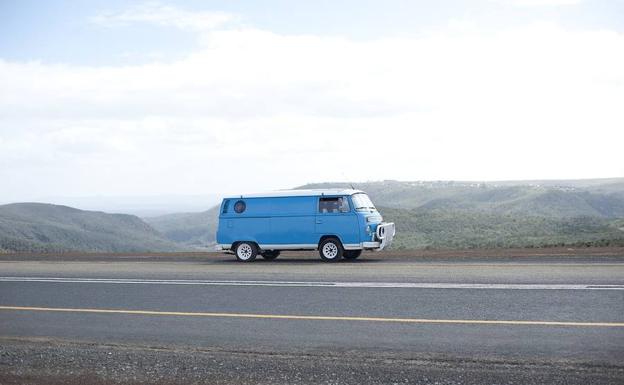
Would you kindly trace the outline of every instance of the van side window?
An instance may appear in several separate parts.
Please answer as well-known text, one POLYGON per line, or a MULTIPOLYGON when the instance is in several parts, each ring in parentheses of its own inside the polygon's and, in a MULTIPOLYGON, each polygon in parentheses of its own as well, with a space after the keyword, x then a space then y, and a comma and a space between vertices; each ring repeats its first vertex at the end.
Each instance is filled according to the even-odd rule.
POLYGON ((229 200, 225 200, 223 204, 222 213, 223 214, 227 214, 229 205, 229 200))
POLYGON ((333 197, 329 198, 319 198, 319 213, 332 213, 349 212, 350 210, 349 204, 347 199, 343 197, 333 197))

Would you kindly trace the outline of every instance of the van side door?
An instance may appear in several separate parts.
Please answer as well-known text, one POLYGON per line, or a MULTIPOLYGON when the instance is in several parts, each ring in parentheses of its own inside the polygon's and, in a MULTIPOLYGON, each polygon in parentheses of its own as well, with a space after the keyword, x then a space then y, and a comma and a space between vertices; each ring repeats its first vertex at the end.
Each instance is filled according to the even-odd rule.
POLYGON ((295 248, 304 247, 315 247, 318 241, 315 237, 314 227, 315 225, 315 201, 314 197, 281 197, 279 198, 272 198, 271 217, 270 225, 271 227, 271 233, 270 240, 266 243, 277 245, 288 245, 295 248))
POLYGON ((319 196, 315 224, 315 231, 318 237, 317 240, 324 235, 333 235, 338 237, 342 241, 343 246, 356 245, 360 244, 359 233, 358 218, 354 211, 348 196, 319 196))

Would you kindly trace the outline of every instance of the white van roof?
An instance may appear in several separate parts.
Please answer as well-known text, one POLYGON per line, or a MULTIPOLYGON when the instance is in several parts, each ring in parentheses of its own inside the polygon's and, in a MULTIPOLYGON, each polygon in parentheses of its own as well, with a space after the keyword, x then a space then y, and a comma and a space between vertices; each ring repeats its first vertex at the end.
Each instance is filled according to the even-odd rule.
POLYGON ((253 198, 274 197, 308 196, 337 195, 352 195, 356 193, 364 193, 360 190, 350 189, 300 189, 298 190, 280 190, 271 192, 261 193, 244 194, 237 196, 224 198, 227 199, 253 198))

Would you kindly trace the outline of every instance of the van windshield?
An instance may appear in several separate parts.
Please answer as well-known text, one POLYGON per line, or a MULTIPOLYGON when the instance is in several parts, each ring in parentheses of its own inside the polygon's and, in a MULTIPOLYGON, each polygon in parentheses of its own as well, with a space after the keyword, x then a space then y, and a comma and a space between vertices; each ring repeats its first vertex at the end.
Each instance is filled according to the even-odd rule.
POLYGON ((352 196, 352 200, 356 210, 376 210, 372 202, 366 193, 357 193, 353 195, 352 196))

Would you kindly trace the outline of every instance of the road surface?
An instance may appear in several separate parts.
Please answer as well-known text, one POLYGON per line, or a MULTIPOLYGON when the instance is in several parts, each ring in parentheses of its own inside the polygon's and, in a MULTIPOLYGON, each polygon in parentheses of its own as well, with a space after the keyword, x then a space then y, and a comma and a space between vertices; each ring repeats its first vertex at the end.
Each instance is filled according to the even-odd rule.
POLYGON ((7 383, 25 378, 56 378, 63 383, 71 369, 76 379, 91 375, 100 380, 153 381, 145 369, 167 355, 157 380, 168 382, 185 380, 231 383, 351 383, 542 383, 624 383, 624 258, 617 257, 433 258, 382 258, 383 254, 371 254, 353 263, 325 264, 308 257, 281 258, 273 262, 235 263, 230 256, 217 255, 178 262, 143 259, 121 262, 112 258, 73 260, 0 261, 0 344, 5 350, 0 367, 7 383), (99 355, 111 353, 117 357, 121 350, 127 355, 98 370, 99 355), (134 355, 125 378, 111 367, 127 365, 128 355, 134 355), (49 358, 66 354, 69 348, 74 366, 49 358), (68 369, 56 373, 60 364, 68 369))

